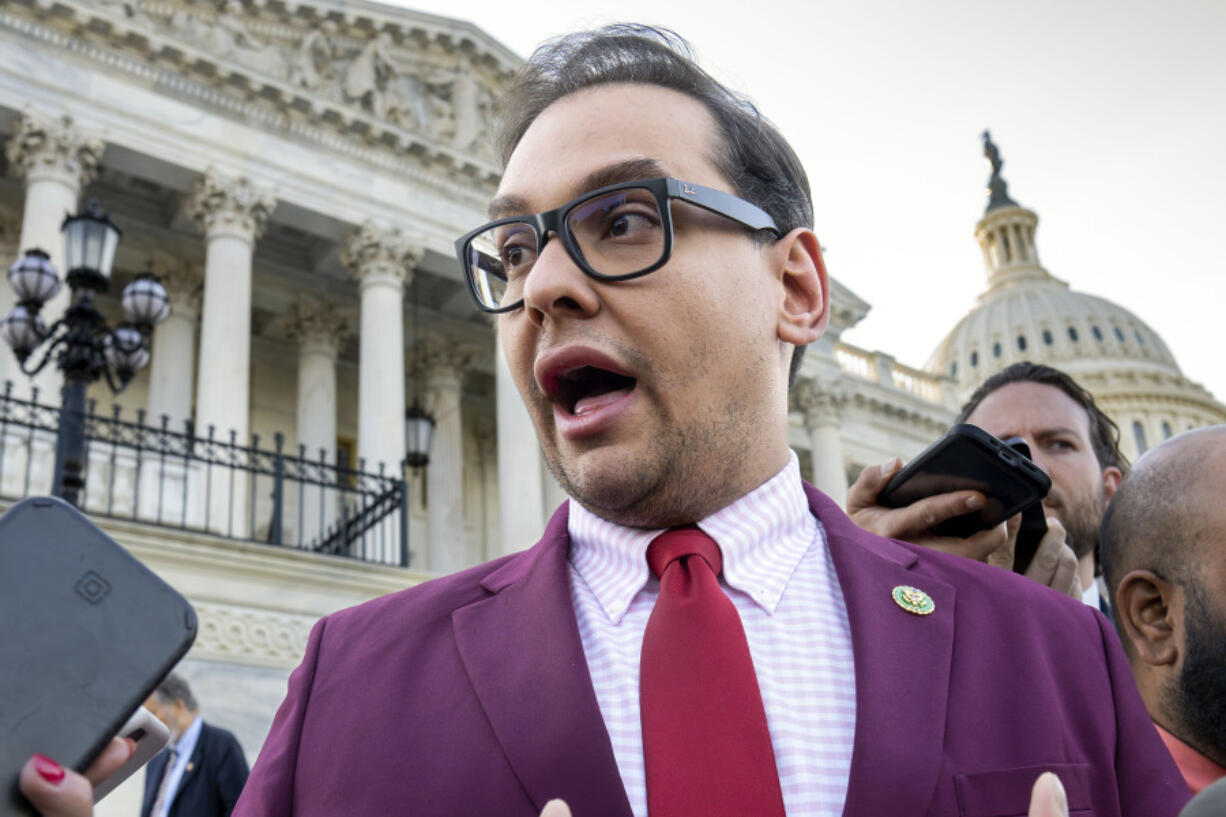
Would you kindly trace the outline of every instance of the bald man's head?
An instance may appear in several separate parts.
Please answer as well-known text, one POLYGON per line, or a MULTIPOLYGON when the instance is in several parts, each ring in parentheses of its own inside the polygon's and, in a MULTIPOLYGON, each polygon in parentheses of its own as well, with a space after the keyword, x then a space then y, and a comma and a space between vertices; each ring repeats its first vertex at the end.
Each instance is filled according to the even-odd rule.
POLYGON ((1226 766, 1226 500, 1226 426, 1214 426, 1184 433, 1162 444, 1140 459, 1117 491, 1105 519, 1101 539, 1101 553, 1118 632, 1127 651, 1138 687, 1154 722, 1219 765, 1226 766))
POLYGON ((1174 437, 1151 450, 1136 462, 1116 493, 1104 518, 1101 538, 1103 568, 1109 590, 1113 594, 1123 576, 1134 569, 1148 569, 1173 582, 1188 577, 1187 571, 1197 567, 1197 544, 1210 534, 1222 510, 1223 490, 1226 486, 1226 426, 1219 425, 1192 430, 1174 437))

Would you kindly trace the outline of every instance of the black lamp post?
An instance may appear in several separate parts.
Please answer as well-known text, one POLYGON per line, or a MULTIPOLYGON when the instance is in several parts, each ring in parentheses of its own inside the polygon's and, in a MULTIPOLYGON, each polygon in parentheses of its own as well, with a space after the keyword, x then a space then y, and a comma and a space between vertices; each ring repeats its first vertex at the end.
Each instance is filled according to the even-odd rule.
POLYGON ((85 482, 85 396, 88 385, 103 376, 114 393, 122 391, 135 373, 149 361, 149 340, 153 327, 170 315, 170 306, 166 290, 151 273, 143 273, 125 287, 121 298, 126 319, 112 329, 93 302, 94 294, 108 291, 112 267, 121 232, 92 199, 81 213, 65 218, 63 229, 67 283, 72 292, 72 303, 61 318, 49 327, 39 314, 42 306, 60 290, 60 280, 46 252, 33 248, 9 268, 8 276, 19 303, 0 323, 0 337, 12 348, 24 373, 36 375, 54 358, 64 377, 56 453, 53 492, 78 507, 85 482), (38 364, 28 365, 36 348, 46 345, 38 364))
POLYGON ((431 438, 433 433, 435 421, 432 415, 423 410, 415 398, 413 404, 406 410, 406 464, 411 468, 421 468, 428 465, 431 438))
POLYGON ((420 339, 420 301, 417 291, 417 283, 418 275, 414 275, 412 287, 412 295, 414 306, 413 335, 413 403, 406 411, 406 457, 405 464, 413 469, 423 468, 428 465, 430 446, 435 424, 434 416, 420 406, 418 392, 422 366, 422 359, 420 339))

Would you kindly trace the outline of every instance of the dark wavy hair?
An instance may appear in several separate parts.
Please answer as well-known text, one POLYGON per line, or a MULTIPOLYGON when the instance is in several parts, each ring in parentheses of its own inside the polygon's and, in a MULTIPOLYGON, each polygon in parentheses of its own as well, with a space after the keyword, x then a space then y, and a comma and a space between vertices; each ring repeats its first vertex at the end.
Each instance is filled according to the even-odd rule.
POLYGON ((1003 386, 1015 383, 1031 382, 1054 387, 1061 390, 1083 408, 1088 416, 1091 443, 1100 468, 1115 467, 1125 474, 1129 467, 1129 461, 1119 448, 1120 434, 1118 425, 1098 408, 1092 395, 1067 374, 1052 367, 1027 361, 1023 361, 1012 365, 985 380, 962 408, 954 423, 964 423, 986 397, 1003 386))
MULTIPOLYGON (((642 83, 668 88, 695 98, 705 106, 716 122, 720 139, 713 161, 740 197, 761 207, 772 216, 783 235, 798 227, 813 227, 812 199, 807 175, 791 146, 750 100, 727 89, 696 64, 689 43, 670 29, 623 23, 554 38, 541 45, 526 62, 501 100, 499 114, 501 123, 499 145, 504 165, 536 117, 557 100, 583 89, 611 83, 642 83)), ((795 379, 804 347, 796 347, 791 364, 791 380, 795 379)), ((754 238, 766 244, 775 239, 770 231, 760 231, 754 238)))

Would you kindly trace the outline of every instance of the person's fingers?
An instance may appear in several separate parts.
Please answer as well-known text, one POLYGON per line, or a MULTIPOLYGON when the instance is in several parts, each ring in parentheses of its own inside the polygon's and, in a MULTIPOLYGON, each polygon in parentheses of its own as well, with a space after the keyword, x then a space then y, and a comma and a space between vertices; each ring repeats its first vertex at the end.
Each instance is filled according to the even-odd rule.
POLYGON ((877 496, 890 479, 901 467, 901 461, 894 458, 879 466, 868 466, 864 468, 853 484, 849 487, 846 499, 846 507, 849 514, 861 509, 876 506, 877 502, 877 496))
POLYGON ((30 802, 42 817, 89 817, 92 813, 93 802, 91 784, 84 776, 65 768, 50 758, 36 754, 23 766, 19 775, 19 787, 21 792, 30 802))
POLYGON ((1006 535, 1004 525, 999 525, 988 530, 980 532, 966 538, 942 537, 922 537, 910 540, 926 548, 986 563, 990 555, 1005 545, 1006 535))
POLYGON ((880 536, 915 541, 926 534, 935 525, 948 519, 974 511, 983 505, 983 495, 974 491, 960 491, 926 498, 904 507, 896 509, 873 508, 871 514, 866 508, 851 517, 858 525, 880 536))
POLYGON ((1069 813, 1066 795, 1060 780, 1054 773, 1045 772, 1038 777, 1033 787, 1028 813, 1028 817, 1068 817, 1069 813))
POLYGON ((135 754, 136 746, 135 742, 128 738, 120 738, 116 737, 111 740, 86 771, 85 776, 92 785, 96 785, 113 774, 135 754))
POLYGON ((1016 539, 1020 529, 1021 515, 1017 514, 1007 520, 998 527, 1002 532, 999 546, 986 557, 986 563, 1008 570, 1012 570, 1015 554, 1016 539))
POLYGON ((1061 524, 1053 517, 1047 517, 1048 531, 1041 539, 1034 556, 1024 575, 1045 586, 1052 586, 1058 570, 1068 548, 1065 543, 1066 534, 1061 524))
POLYGON ((1062 548, 1057 567, 1050 585, 1051 588, 1078 600, 1082 598, 1082 590, 1078 574, 1078 561, 1074 552, 1066 543, 1062 548))
POLYGON ((572 817, 572 813, 567 804, 562 799, 554 799, 547 803, 541 812, 540 817, 572 817))

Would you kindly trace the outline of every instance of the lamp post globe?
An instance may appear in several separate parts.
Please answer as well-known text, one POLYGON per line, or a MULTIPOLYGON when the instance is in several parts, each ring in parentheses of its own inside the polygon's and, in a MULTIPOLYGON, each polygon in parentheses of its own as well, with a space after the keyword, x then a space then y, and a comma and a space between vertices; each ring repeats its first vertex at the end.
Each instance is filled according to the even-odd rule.
POLYGON ((127 324, 121 324, 103 338, 103 353, 107 364, 124 385, 134 376, 135 372, 146 365, 150 358, 150 353, 143 333, 134 326, 127 324))
POLYGON ((48 327, 43 319, 34 308, 19 303, 0 323, 0 338, 12 348, 19 361, 25 361, 34 349, 45 339, 48 333, 48 327))
POLYGON ((151 327, 162 322, 170 315, 171 309, 168 295, 165 288, 151 272, 145 272, 140 274, 123 289, 121 301, 127 321, 137 326, 151 327))
POLYGON ((37 248, 28 251, 8 268, 8 279, 17 297, 18 303, 37 309, 57 294, 62 286, 55 268, 46 252, 37 248))
POLYGON ((108 288, 115 255, 122 232, 101 208, 96 200, 91 199, 80 213, 66 217, 61 228, 64 241, 66 277, 72 289, 89 289, 95 291, 104 291, 108 288))

